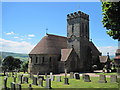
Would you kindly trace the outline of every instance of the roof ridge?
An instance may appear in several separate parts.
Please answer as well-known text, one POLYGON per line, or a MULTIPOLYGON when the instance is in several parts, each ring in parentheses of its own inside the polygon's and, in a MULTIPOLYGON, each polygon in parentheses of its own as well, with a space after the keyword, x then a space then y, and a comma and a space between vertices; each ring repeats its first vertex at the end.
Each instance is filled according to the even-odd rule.
POLYGON ((68 37, 62 36, 51 34, 47 34, 49 33, 45 34, 49 36, 54 36, 59 37, 66 38, 68 37))

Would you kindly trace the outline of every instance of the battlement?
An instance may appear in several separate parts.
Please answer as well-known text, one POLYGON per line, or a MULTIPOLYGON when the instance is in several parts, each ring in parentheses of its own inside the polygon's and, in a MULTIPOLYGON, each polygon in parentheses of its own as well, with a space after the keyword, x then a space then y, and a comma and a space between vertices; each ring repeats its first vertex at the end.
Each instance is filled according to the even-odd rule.
POLYGON ((67 15, 67 19, 68 19, 81 18, 83 18, 89 20, 89 15, 86 14, 80 11, 76 12, 75 12, 67 15))

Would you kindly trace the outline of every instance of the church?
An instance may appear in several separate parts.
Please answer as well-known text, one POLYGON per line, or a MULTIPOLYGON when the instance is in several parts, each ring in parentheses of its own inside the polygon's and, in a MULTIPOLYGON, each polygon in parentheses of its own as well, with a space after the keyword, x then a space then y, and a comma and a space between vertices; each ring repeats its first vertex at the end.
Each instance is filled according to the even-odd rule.
POLYGON ((49 34, 47 33, 40 41, 31 51, 29 54, 29 65, 28 72, 30 73, 37 74, 38 72, 42 74, 49 73, 49 72, 58 73, 63 73, 66 68, 67 72, 90 72, 94 69, 92 69, 93 65, 96 65, 98 69, 99 68, 100 62, 99 56, 101 56, 101 54, 92 41, 90 41, 89 34, 89 15, 86 14, 80 11, 79 11, 67 15, 67 37, 57 35, 49 34))

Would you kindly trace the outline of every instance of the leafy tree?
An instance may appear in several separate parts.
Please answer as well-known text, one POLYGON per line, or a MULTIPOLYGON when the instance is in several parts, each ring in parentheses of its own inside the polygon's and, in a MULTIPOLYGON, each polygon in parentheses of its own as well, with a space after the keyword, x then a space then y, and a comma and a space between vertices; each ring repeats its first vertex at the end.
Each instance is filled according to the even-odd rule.
POLYGON ((28 65, 29 61, 27 61, 23 63, 21 69, 23 71, 27 71, 28 69, 28 65))
POLYGON ((22 62, 23 61, 19 61, 21 60, 15 58, 11 56, 7 56, 3 61, 2 66, 3 70, 6 70, 4 71, 9 70, 13 70, 18 69, 22 66, 20 66, 22 62))
POLYGON ((102 21, 104 26, 107 30, 107 34, 109 35, 114 39, 118 39, 119 42, 120 40, 120 1, 118 2, 102 2, 102 9, 103 13, 104 17, 103 15, 103 20, 102 21))

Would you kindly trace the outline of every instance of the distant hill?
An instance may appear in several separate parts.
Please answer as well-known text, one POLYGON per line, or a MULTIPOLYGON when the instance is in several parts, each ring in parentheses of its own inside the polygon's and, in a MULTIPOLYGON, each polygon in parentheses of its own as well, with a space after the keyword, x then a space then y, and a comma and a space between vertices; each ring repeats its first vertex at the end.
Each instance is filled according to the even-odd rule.
POLYGON ((22 61, 28 61, 28 54, 23 54, 10 52, 0 52, 0 55, 2 59, 3 59, 8 56, 13 56, 14 58, 18 58, 22 61))

